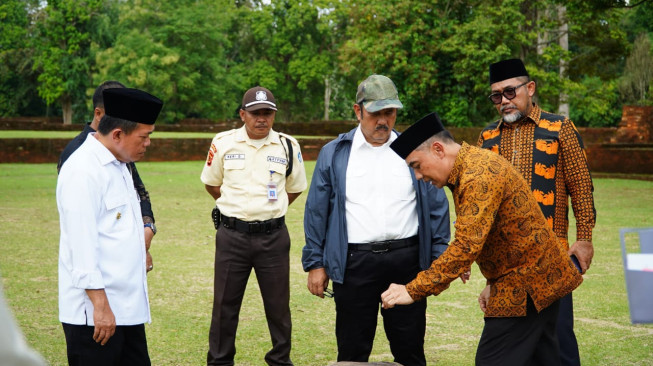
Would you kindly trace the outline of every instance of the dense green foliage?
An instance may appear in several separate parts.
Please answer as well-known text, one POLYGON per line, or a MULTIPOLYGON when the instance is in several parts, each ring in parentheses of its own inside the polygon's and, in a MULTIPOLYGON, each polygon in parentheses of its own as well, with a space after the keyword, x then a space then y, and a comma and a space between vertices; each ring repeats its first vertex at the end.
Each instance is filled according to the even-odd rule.
POLYGON ((643 40, 653 38, 653 1, 594 0, 590 1, 532 0, 397 0, 357 2, 350 0, 161 0, 5 0, 0 7, 0 116, 35 115, 63 115, 66 122, 81 122, 90 117, 90 96, 96 84, 112 78, 157 95, 165 101, 162 119, 169 123, 190 117, 214 119, 234 118, 243 92, 258 83, 272 89, 279 103, 278 121, 293 121, 353 119, 352 106, 357 84, 371 73, 386 74, 396 82, 405 108, 399 115, 400 122, 409 122, 435 109, 450 126, 479 126, 497 117, 486 97, 489 92, 487 70, 490 63, 509 57, 521 57, 538 85, 538 101, 544 109, 554 112, 568 108, 570 117, 580 126, 612 126, 618 123, 623 103, 653 104, 650 80, 653 70, 628 67, 626 60, 637 58, 637 65, 653 65, 651 43, 643 40))

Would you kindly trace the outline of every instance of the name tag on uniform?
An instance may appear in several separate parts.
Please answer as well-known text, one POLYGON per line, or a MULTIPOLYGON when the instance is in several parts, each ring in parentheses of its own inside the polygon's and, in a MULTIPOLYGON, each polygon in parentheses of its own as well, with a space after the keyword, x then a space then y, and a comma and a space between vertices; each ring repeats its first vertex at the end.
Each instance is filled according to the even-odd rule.
POLYGON ((224 157, 225 160, 244 160, 245 158, 245 154, 225 154, 224 157))
POLYGON ((267 159, 268 162, 279 163, 277 164, 287 165, 287 159, 273 156, 268 156, 267 159))

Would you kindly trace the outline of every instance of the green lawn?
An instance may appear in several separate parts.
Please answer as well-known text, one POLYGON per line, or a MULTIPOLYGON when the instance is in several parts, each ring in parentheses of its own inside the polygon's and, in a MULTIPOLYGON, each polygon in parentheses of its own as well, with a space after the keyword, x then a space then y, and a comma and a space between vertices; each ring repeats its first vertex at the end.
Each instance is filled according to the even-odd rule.
MULTIPOLYGON (((0 131, 0 138, 16 138, 29 139, 33 138, 48 139, 62 138, 63 139, 71 139, 78 135, 82 131, 82 126, 80 125, 79 131, 45 131, 33 130, 4 130, 0 131)), ((215 132, 162 132, 156 131, 152 134, 152 138, 207 138, 211 139, 215 134, 215 132)))
MULTIPOLYGON (((199 179, 203 161, 138 163, 139 170, 151 194, 159 232, 153 241, 154 271, 148 275, 153 323, 146 326, 152 365, 202 365, 205 361, 212 296, 212 280, 215 231, 210 220, 211 200, 199 179)), ((0 164, 0 270, 8 301, 30 345, 40 352, 53 365, 66 365, 64 335, 58 320, 57 299, 58 214, 55 199, 56 173, 55 164, 0 164)), ((594 234, 595 258, 583 284, 575 293, 577 334, 583 365, 653 365, 653 325, 634 325, 630 323, 619 242, 619 227, 653 227, 653 182, 609 179, 596 179, 595 197, 599 221, 594 234)), ((310 295, 306 288, 306 276, 301 267, 300 258, 304 239, 302 225, 305 197, 304 193, 291 207, 287 219, 293 242, 291 253, 291 305, 294 326, 292 358, 296 365, 326 365, 335 361, 334 306, 332 299, 320 299, 310 295)), ((475 299, 485 283, 475 267, 471 281, 464 285, 458 280, 440 296, 429 298, 426 350, 429 363, 443 365, 471 365, 483 324, 482 316, 475 299)), ((270 343, 256 280, 250 282, 243 306, 238 336, 236 361, 237 365, 261 365, 270 343)), ((392 361, 389 348, 379 325, 372 361, 392 361)), ((307 170, 310 178, 315 162, 307 162, 307 170)))
MULTIPOLYGON (((5 138, 10 139, 31 139, 35 138, 42 139, 71 139, 78 135, 83 128, 80 124, 79 131, 51 131, 29 130, 0 130, 0 140, 5 138)), ((211 139, 215 136, 216 132, 164 132, 155 130, 155 132, 150 136, 154 139, 161 138, 204 138, 211 139)), ((292 136, 298 139, 307 138, 333 138, 336 136, 314 136, 294 135, 292 136)))

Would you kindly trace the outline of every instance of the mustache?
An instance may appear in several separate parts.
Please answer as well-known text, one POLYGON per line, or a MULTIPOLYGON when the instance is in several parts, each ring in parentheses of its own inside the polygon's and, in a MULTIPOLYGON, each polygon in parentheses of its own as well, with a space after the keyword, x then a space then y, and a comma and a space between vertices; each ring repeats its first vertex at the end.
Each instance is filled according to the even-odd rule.
POLYGON ((516 109, 516 106, 514 105, 505 105, 500 107, 500 111, 502 112, 507 108, 511 108, 516 109))
POLYGON ((385 125, 378 125, 377 127, 376 125, 375 131, 384 130, 384 131, 388 131, 389 129, 389 127, 385 125))

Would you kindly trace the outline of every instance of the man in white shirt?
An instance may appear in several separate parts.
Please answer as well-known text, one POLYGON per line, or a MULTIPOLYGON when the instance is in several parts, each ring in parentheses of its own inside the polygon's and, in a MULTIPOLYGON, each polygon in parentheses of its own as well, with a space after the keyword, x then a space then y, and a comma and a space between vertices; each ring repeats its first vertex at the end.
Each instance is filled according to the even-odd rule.
POLYGON ((60 218, 59 287, 59 316, 66 338, 69 365, 150 365, 144 323, 151 321, 147 291, 145 243, 140 205, 127 164, 141 159, 150 143, 150 135, 162 106, 162 100, 138 89, 116 88, 104 90, 105 114, 96 133, 89 134, 82 146, 73 153, 62 168, 58 177, 56 194, 60 218))
MULTIPOLYGON (((445 251, 450 237, 448 202, 443 190, 417 180, 410 168, 388 147, 398 134, 393 130, 398 109, 403 107, 398 98, 398 93, 393 81, 383 75, 371 75, 359 85, 353 109, 360 123, 358 127, 330 142, 322 149, 317 161, 307 199, 304 220, 306 242, 302 258, 304 270, 308 272, 308 290, 318 297, 333 296, 336 304, 336 335, 338 347, 338 361, 367 362, 373 346, 381 295, 393 279, 405 284, 445 251), (333 280, 333 292, 327 291, 329 280, 333 280)), ((426 365, 424 347, 426 301, 421 301, 399 311, 380 310, 384 320, 384 327, 395 361, 405 366, 426 365)))

